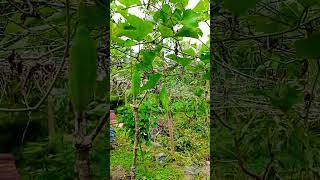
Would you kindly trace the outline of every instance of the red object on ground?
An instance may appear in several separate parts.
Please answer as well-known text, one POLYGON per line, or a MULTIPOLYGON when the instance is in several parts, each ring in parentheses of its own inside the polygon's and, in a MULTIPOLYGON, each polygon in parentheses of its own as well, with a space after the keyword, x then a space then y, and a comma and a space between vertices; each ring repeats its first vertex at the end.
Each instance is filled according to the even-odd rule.
POLYGON ((110 110, 110 123, 111 125, 115 125, 119 123, 116 121, 116 115, 114 111, 115 110, 110 110))
POLYGON ((0 180, 20 180, 20 178, 18 172, 16 168, 15 161, 15 157, 11 154, 0 154, 0 180))

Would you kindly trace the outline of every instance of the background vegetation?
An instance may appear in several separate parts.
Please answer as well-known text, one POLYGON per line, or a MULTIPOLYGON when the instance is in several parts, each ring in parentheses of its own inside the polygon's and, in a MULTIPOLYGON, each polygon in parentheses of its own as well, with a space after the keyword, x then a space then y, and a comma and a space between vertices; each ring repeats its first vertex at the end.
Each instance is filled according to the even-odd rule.
MULTIPOLYGON (((107 175, 109 166, 106 155, 108 151, 108 130, 94 130, 99 119, 104 115, 100 112, 109 112, 106 106, 106 95, 108 91, 107 67, 108 61, 106 57, 108 53, 105 41, 109 38, 106 33, 108 16, 107 7, 102 1, 81 2, 77 1, 19 1, 5 0, 0 2, 0 80, 0 153, 6 153, 10 152, 15 154, 18 169, 22 179, 89 179, 81 174, 79 162, 88 162, 88 158, 79 159, 79 146, 84 147, 84 139, 91 136, 86 151, 92 149, 90 155, 92 179, 104 179, 107 175), (92 72, 89 80, 78 73, 84 69, 88 72, 92 72), (90 136, 80 131, 93 132, 90 136), (96 133, 100 135, 92 142, 96 133), (75 120, 79 114, 84 115, 75 120), (80 77, 82 84, 78 84, 80 77), (80 125, 76 123, 79 118, 80 125)), ((106 121, 104 117, 100 125, 106 121)))
POLYGON ((222 0, 220 1, 211 1, 211 43, 212 77, 211 81, 212 93, 212 107, 211 116, 214 123, 211 138, 213 144, 212 149, 213 159, 212 176, 218 179, 319 179, 319 155, 320 151, 319 136, 319 78, 320 70, 319 59, 320 55, 319 46, 319 1, 303 0, 272 1, 266 0, 249 0, 236 3, 230 0, 222 0))
POLYGON ((208 33, 202 27, 209 28, 209 1, 201 0, 197 2, 168 0, 154 1, 115 1, 112 6, 111 41, 112 83, 112 96, 119 98, 124 104, 116 108, 117 120, 124 123, 124 127, 115 129, 118 140, 118 146, 111 153, 111 173, 113 178, 121 176, 130 176, 139 179, 183 179, 189 176, 197 177, 201 179, 209 178, 209 92, 209 54, 208 41, 204 42, 203 38, 208 40, 208 33), (195 4, 191 8, 190 4, 195 4))

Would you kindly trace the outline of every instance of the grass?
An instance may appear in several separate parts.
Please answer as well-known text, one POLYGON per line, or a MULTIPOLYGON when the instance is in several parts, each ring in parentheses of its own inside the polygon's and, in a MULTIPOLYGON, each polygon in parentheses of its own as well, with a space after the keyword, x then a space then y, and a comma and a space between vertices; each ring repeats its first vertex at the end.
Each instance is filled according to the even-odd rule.
MULTIPOLYGON (((153 156, 151 151, 147 151, 143 160, 140 154, 137 164, 137 179, 159 180, 168 179, 183 179, 184 175, 183 171, 183 167, 178 166, 176 163, 166 163, 163 165, 161 165, 154 160, 153 156)), ((130 171, 131 164, 133 157, 132 149, 132 145, 126 137, 121 134, 117 136, 117 141, 119 145, 116 149, 111 152, 111 168, 119 166, 125 169, 128 174, 130 171)))

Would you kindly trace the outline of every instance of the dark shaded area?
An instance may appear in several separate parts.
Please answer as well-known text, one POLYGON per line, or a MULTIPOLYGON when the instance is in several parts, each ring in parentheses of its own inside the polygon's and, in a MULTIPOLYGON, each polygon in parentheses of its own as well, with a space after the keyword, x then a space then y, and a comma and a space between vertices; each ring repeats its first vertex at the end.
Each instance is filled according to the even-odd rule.
POLYGON ((0 131, 0 153, 6 153, 15 151, 17 149, 22 146, 22 138, 26 127, 28 127, 27 129, 24 138, 24 142, 32 141, 36 141, 37 139, 41 137, 45 137, 47 134, 47 128, 45 127, 40 123, 36 121, 30 121, 28 126, 27 125, 28 122, 24 120, 19 120, 15 121, 7 121, 1 122, 0 131))

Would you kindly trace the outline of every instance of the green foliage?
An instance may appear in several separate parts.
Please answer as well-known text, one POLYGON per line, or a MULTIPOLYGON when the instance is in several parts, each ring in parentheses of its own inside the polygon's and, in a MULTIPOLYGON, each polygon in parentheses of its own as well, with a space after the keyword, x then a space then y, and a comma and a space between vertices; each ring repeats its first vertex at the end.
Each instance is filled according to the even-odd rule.
POLYGON ((319 109, 317 96, 315 92, 319 90, 319 84, 316 80, 319 69, 317 61, 319 57, 319 14, 317 10, 320 1, 308 0, 280 1, 272 3, 266 0, 252 0, 237 2, 231 0, 213 1, 213 19, 215 26, 212 37, 220 37, 221 43, 214 43, 214 61, 218 63, 211 74, 213 78, 211 86, 214 87, 213 96, 214 100, 213 107, 216 119, 221 119, 214 122, 212 142, 214 163, 213 164, 213 177, 217 179, 251 179, 256 175, 263 179, 318 179, 319 175, 318 170, 319 158, 314 158, 319 150, 318 143, 311 145, 310 142, 319 141, 319 132, 314 130, 320 127, 315 124, 317 115, 315 109, 319 109))
POLYGON ((153 24, 149 21, 143 20, 136 16, 127 14, 121 14, 126 18, 127 22, 123 24, 123 25, 128 28, 124 28, 123 29, 119 31, 122 32, 119 34, 125 36, 134 40, 140 41, 144 39, 147 35, 153 31, 153 24), (129 28, 127 27, 131 27, 129 28))
POLYGON ((21 19, 20 18, 22 14, 23 13, 14 13, 11 18, 12 20, 13 21, 8 23, 4 32, 5 35, 7 36, 11 34, 20 33, 24 31, 24 29, 18 25, 20 24, 18 23, 21 23, 21 19))
POLYGON ((279 17, 267 17, 257 16, 253 16, 249 18, 255 25, 255 30, 258 32, 271 33, 283 31, 287 29, 286 26, 279 22, 272 20, 277 18, 279 17))
MULTIPOLYGON (((147 142, 151 139, 150 134, 150 129, 156 126, 156 117, 152 114, 155 113, 159 113, 159 111, 152 102, 144 102, 139 108, 139 120, 140 136, 141 140, 147 142)), ((125 107, 120 107, 117 109, 118 121, 124 123, 125 128, 128 133, 128 137, 133 141, 134 137, 134 130, 135 124, 134 120, 133 111, 131 107, 127 107, 123 106, 125 107)))
POLYGON ((300 4, 307 8, 308 8, 317 4, 319 4, 319 1, 315 0, 297 0, 300 4))
POLYGON ((145 71, 152 70, 153 66, 152 67, 152 62, 153 62, 157 54, 156 55, 156 51, 149 50, 145 50, 140 52, 143 58, 143 61, 136 65, 136 68, 142 71, 145 71))
POLYGON ((79 26, 75 35, 70 52, 69 86, 70 92, 70 97, 76 112, 83 112, 86 108, 89 103, 93 98, 95 87, 96 77, 97 59, 97 55, 96 46, 94 40, 90 37, 90 33, 88 29, 83 26, 79 26))
POLYGON ((156 74, 152 74, 148 76, 148 82, 142 86, 141 90, 144 91, 142 90, 146 90, 154 88, 157 84, 157 83, 161 77, 161 74, 157 73, 156 74))
POLYGON ((177 62, 183 66, 184 67, 189 65, 192 61, 192 60, 188 58, 184 58, 178 57, 174 54, 170 54, 168 55, 167 56, 167 57, 177 62))
MULTIPOLYGON (((2 153, 13 152, 17 151, 22 144, 23 133, 28 124, 29 118, 25 113, 9 114, 0 113, 0 152, 2 153)), ((24 142, 28 142, 35 141, 40 137, 45 137, 47 134, 47 125, 45 121, 44 123, 42 118, 47 114, 42 113, 38 113, 30 117, 31 118, 24 138, 24 142)))
POLYGON ((235 15, 237 16, 246 14, 249 9, 255 7, 256 3, 260 0, 243 0, 236 2, 232 0, 223 0, 225 8, 229 10, 235 15))
POLYGON ((129 6, 136 4, 140 4, 140 1, 138 0, 119 0, 120 3, 124 5, 129 6))
POLYGON ((102 6, 98 5, 92 5, 88 6, 83 3, 80 5, 79 12, 79 20, 81 25, 85 25, 92 28, 100 28, 106 26, 108 19, 107 20, 107 15, 105 10, 102 6))
POLYGON ((184 26, 175 34, 178 37, 189 37, 196 38, 196 39, 200 37, 197 35, 202 35, 202 33, 200 29, 198 28, 191 28, 184 26))
MULTIPOLYGON (((17 164, 22 179, 46 179, 50 180, 59 179, 75 179, 74 169, 73 165, 75 161, 72 144, 64 139, 65 138, 62 134, 58 134, 53 137, 51 145, 48 143, 48 139, 44 138, 36 142, 32 142, 28 143, 19 150, 17 156, 18 159, 17 164)), ((91 167, 93 171, 93 178, 97 179, 101 179, 105 177, 106 173, 107 159, 105 158, 106 146, 107 141, 105 140, 106 136, 104 131, 100 137, 94 142, 93 147, 90 158, 91 162, 91 167)))
POLYGON ((161 34, 163 38, 172 37, 173 35, 173 33, 171 29, 161 24, 159 26, 159 31, 161 34))
MULTIPOLYGON (((184 165, 198 164, 202 166, 204 157, 208 154, 208 136, 204 136, 208 130, 206 114, 208 111, 207 102, 203 101, 207 82, 202 78, 203 74, 208 74, 210 58, 209 53, 209 43, 199 40, 204 33, 199 26, 209 20, 209 1, 201 0, 194 9, 186 8, 189 0, 151 1, 142 4, 134 1, 121 1, 127 8, 113 4, 114 20, 111 24, 111 46, 115 48, 111 49, 111 59, 117 66, 112 68, 112 80, 124 82, 123 86, 114 83, 114 91, 120 94, 124 93, 126 101, 138 106, 140 134, 141 140, 138 156, 137 173, 137 178, 152 179, 181 179, 185 177, 176 173, 175 169, 182 171, 184 165), (180 151, 173 153, 169 150, 168 124, 167 117, 163 113, 169 113, 173 115, 174 129, 178 134, 174 136, 175 145, 180 151), (169 154, 165 161, 165 166, 158 169, 162 165, 155 162, 153 147, 151 140, 159 142, 162 146, 160 150, 169 154), (196 118, 192 121, 181 115, 176 119, 178 113, 187 112, 196 118), (129 5, 140 10, 144 15, 133 12, 129 5), (193 101, 187 98, 179 99, 184 96, 198 99, 193 101), (183 132, 179 130, 187 126, 191 128, 183 132), (189 133, 192 128, 196 129, 196 134, 189 133), (199 91, 194 95, 193 90, 199 87, 199 91), (170 103, 178 102, 173 108, 170 103), (170 99, 166 89, 170 90, 170 99), (157 135, 157 130, 161 135, 157 135), (175 166, 177 162, 179 167, 175 166), (205 148, 201 148, 205 144, 205 148)), ((134 135, 134 120, 132 107, 126 106, 117 109, 117 120, 124 123, 124 130, 119 129, 117 133, 127 132, 116 136, 122 139, 126 135, 132 142, 134 135)), ((123 146, 111 153, 113 166, 120 165, 128 171, 131 164, 118 159, 123 157, 118 152, 125 153, 133 148, 125 146, 126 142, 121 142, 123 146)))
POLYGON ((140 71, 139 71, 135 68, 132 75, 132 94, 135 96, 137 96, 140 91, 140 71))
POLYGON ((320 57, 320 48, 319 50, 320 44, 320 32, 319 34, 318 32, 311 35, 310 38, 306 39, 301 39, 296 41, 295 44, 296 50, 298 55, 305 57, 316 58, 320 57))
POLYGON ((169 111, 169 97, 167 91, 168 90, 164 87, 163 87, 160 92, 160 97, 161 103, 164 108, 168 113, 169 111))

